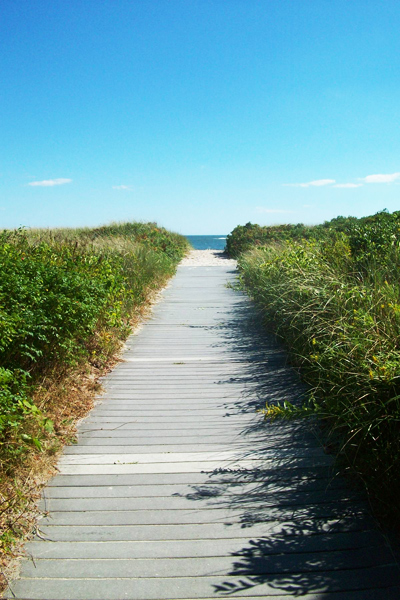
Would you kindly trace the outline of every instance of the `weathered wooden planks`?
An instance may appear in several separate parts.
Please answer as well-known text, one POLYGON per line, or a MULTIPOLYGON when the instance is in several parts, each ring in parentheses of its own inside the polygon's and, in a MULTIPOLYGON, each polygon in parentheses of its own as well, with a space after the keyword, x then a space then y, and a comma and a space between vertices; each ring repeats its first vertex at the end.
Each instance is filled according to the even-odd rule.
POLYGON ((80 426, 78 444, 67 448, 59 464, 60 474, 52 480, 43 495, 39 535, 27 546, 27 557, 19 577, 5 597, 35 600, 111 600, 214 599, 228 596, 251 599, 271 597, 277 600, 299 595, 306 600, 388 600, 400 598, 400 576, 389 547, 370 516, 363 500, 332 472, 332 457, 325 455, 314 433, 303 423, 264 424, 256 410, 263 407, 266 399, 299 401, 304 391, 277 343, 262 332, 256 312, 243 294, 225 286, 236 278, 228 260, 221 267, 181 267, 150 320, 139 333, 128 340, 124 361, 104 380, 105 394, 87 419, 80 426))

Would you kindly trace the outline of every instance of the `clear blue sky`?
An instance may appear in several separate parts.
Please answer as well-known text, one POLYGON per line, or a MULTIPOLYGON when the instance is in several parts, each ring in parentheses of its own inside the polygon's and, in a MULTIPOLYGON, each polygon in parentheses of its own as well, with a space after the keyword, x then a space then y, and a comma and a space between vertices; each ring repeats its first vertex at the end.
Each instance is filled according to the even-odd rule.
POLYGON ((0 9, 1 81, 0 110, 0 227, 97 225, 112 221, 151 220, 185 234, 229 233, 235 226, 249 221, 264 224, 287 222, 318 223, 338 215, 363 216, 386 208, 391 211, 400 209, 400 1, 385 0, 2 0, 0 9))

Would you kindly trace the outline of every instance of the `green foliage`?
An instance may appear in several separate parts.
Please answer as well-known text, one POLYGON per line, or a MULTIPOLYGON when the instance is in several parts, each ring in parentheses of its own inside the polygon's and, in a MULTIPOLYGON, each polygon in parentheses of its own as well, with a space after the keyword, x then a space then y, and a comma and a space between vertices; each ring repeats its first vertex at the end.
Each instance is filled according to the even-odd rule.
POLYGON ((109 332, 121 339, 128 334, 131 312, 144 303, 150 291, 158 288, 174 271, 176 265, 189 248, 185 238, 150 223, 127 223, 107 226, 96 229, 64 230, 4 231, 0 233, 0 445, 3 453, 16 447, 11 442, 17 434, 20 444, 33 443, 39 450, 41 442, 20 425, 32 418, 36 419, 44 430, 51 428, 51 424, 29 400, 36 383, 46 371, 58 365, 71 366, 91 357, 91 341, 96 333, 102 332, 104 342, 109 332), (31 389, 26 386, 29 373, 31 389))
POLYGON ((26 388, 26 373, 17 371, 12 371, 8 369, 0 368, 0 404, 2 408, 0 416, 0 439, 2 438, 13 429, 19 427, 20 423, 23 419, 25 414, 31 410, 31 405, 27 399, 26 388))
POLYGON ((238 258, 242 280, 250 293, 263 308, 266 321, 285 342, 304 379, 309 385, 312 402, 304 407, 267 405, 264 413, 268 418, 306 416, 314 413, 323 418, 345 464, 355 472, 384 509, 399 519, 398 500, 400 489, 400 285, 398 277, 400 265, 400 245, 399 213, 384 212, 362 219, 336 219, 331 227, 327 224, 314 228, 316 237, 255 248, 238 258))
POLYGON ((400 238, 400 210, 391 214, 386 211, 382 211, 374 215, 361 218, 339 216, 321 225, 311 226, 306 226, 302 224, 285 224, 273 226, 265 226, 249 223, 243 226, 237 226, 227 237, 226 250, 231 257, 236 258, 241 254, 255 247, 283 243, 288 241, 319 240, 331 240, 342 235, 348 236, 353 257, 358 256, 360 260, 366 253, 368 257, 379 255, 383 256, 388 252, 390 247, 399 242, 400 238))
POLYGON ((237 226, 227 237, 225 250, 231 257, 236 258, 242 253, 256 246, 260 246, 275 243, 283 242, 289 240, 300 240, 309 238, 312 234, 313 228, 302 225, 304 224, 290 225, 266 226, 260 226, 249 222, 244 226, 237 226))

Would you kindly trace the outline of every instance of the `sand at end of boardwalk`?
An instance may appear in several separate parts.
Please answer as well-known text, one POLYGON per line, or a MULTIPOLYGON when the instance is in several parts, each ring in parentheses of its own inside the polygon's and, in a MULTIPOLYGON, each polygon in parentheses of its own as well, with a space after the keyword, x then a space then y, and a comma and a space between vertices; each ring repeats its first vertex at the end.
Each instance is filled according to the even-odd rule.
POLYGON ((225 265, 230 264, 234 267, 236 266, 236 261, 227 257, 222 250, 193 250, 181 261, 180 266, 221 266, 225 265))

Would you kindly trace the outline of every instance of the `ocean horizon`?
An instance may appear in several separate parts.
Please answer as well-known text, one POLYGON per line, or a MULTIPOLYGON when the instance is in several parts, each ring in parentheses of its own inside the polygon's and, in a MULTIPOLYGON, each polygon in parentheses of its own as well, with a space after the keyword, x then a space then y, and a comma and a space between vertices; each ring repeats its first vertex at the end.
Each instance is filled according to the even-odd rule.
POLYGON ((221 235, 187 235, 185 236, 189 241, 192 246, 195 250, 205 250, 209 249, 214 250, 224 250, 226 243, 226 239, 227 235, 221 235))

